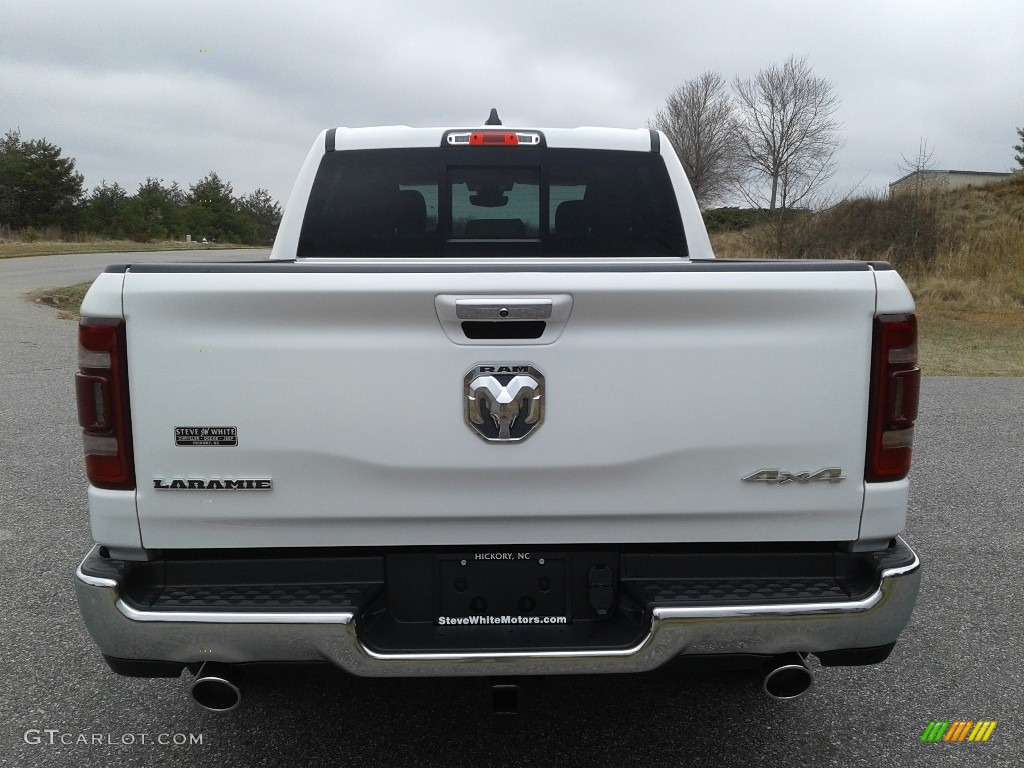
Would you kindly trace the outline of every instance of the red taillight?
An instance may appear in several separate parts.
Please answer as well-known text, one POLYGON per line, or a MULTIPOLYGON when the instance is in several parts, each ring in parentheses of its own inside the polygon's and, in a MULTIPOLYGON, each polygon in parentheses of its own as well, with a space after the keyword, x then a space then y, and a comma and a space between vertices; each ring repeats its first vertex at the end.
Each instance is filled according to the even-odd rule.
POLYGON ((86 468, 89 482, 96 487, 117 490, 130 490, 135 488, 134 466, 131 439, 124 327, 123 320, 83 319, 79 327, 79 371, 75 376, 79 423, 82 427, 86 468))
POLYGON ((867 456, 865 479, 869 482, 883 482, 904 479, 909 472, 915 423, 918 411, 920 383, 920 370, 917 365, 918 358, 916 317, 912 314, 877 316, 874 326, 872 376, 869 415, 867 456))
POLYGON ((469 137, 469 145, 496 145, 500 146, 509 145, 516 145, 520 144, 518 135, 514 132, 492 131, 473 131, 469 137))

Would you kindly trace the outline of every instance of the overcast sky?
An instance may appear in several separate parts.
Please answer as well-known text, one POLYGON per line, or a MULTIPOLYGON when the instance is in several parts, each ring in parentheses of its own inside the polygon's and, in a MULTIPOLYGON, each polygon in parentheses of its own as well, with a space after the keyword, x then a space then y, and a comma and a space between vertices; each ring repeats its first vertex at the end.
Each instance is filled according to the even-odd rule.
POLYGON ((242 195, 262 186, 284 204, 308 148, 322 127, 397 124, 458 127, 480 125, 493 105, 506 124, 524 127, 644 126, 674 87, 710 68, 730 79, 748 76, 791 55, 805 56, 814 73, 829 79, 841 101, 844 144, 834 185, 841 193, 859 184, 863 192, 879 191, 900 175, 901 154, 914 156, 923 137, 934 150, 933 162, 941 169, 1007 171, 1014 165, 1015 127, 1024 126, 1024 2, 982 0, 738 1, 483 0, 398 2, 309 1, 2 0, 0 7, 0 133, 17 127, 24 139, 46 138, 76 160, 88 190, 106 179, 134 192, 148 175, 189 185, 214 169, 242 195))

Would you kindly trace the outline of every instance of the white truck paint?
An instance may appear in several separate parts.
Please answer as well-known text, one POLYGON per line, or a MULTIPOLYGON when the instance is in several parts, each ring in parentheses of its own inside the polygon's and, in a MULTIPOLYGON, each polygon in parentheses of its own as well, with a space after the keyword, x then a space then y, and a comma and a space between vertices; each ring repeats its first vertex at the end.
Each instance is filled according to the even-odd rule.
POLYGON ((460 130, 393 128, 327 130, 318 137, 297 178, 269 263, 245 265, 130 265, 112 268, 97 280, 82 306, 85 352, 78 390, 91 476, 90 513, 96 546, 80 567, 76 584, 86 623, 113 669, 128 674, 176 674, 185 665, 326 659, 361 675, 611 672, 653 668, 678 655, 817 653, 826 664, 868 663, 885 658, 910 616, 920 572, 917 558, 901 539, 907 500, 906 464, 917 395, 912 297, 889 265, 848 262, 716 262, 689 185, 665 137, 650 131, 482 128, 460 130), (543 376, 544 419, 526 441, 505 444, 483 440, 467 420, 464 381, 474 366, 529 365, 543 376), (599 204, 604 161, 651 186, 618 196, 624 224, 599 204), (226 445, 196 445, 174 437, 183 427, 231 429, 226 445), (545 623, 489 635, 464 615, 498 623, 512 610, 516 624, 545 623), (288 591, 307 582, 327 596, 315 611, 288 591), (393 187, 380 180, 404 163, 426 170, 393 187), (548 312, 534 336, 518 321, 548 312), (366 207, 338 234, 348 213, 341 201, 366 207), (93 474, 99 464, 123 475, 111 482, 93 474))

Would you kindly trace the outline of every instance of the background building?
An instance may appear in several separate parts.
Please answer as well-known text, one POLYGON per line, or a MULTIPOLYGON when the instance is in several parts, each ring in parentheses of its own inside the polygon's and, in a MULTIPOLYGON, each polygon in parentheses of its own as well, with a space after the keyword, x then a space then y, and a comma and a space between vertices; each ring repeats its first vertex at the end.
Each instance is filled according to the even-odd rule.
POLYGON ((1011 172, 996 172, 941 170, 917 170, 889 184, 890 197, 907 194, 917 194, 924 191, 943 191, 972 186, 981 186, 1000 181, 1013 175, 1011 172))

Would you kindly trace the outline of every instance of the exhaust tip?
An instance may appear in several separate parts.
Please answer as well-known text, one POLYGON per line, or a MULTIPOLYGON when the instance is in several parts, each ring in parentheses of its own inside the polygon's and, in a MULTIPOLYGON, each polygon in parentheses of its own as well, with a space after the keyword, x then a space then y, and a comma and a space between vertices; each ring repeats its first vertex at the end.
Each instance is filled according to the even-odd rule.
POLYGON ((763 690, 768 696, 777 700, 788 700, 797 698, 807 692, 813 684, 813 676, 804 659, 799 653, 793 653, 775 658, 767 665, 763 685, 763 690))
POLYGON ((225 712, 235 709, 242 701, 242 672, 227 665, 206 662, 200 669, 190 687, 190 693, 194 701, 206 710, 216 712, 225 712))

